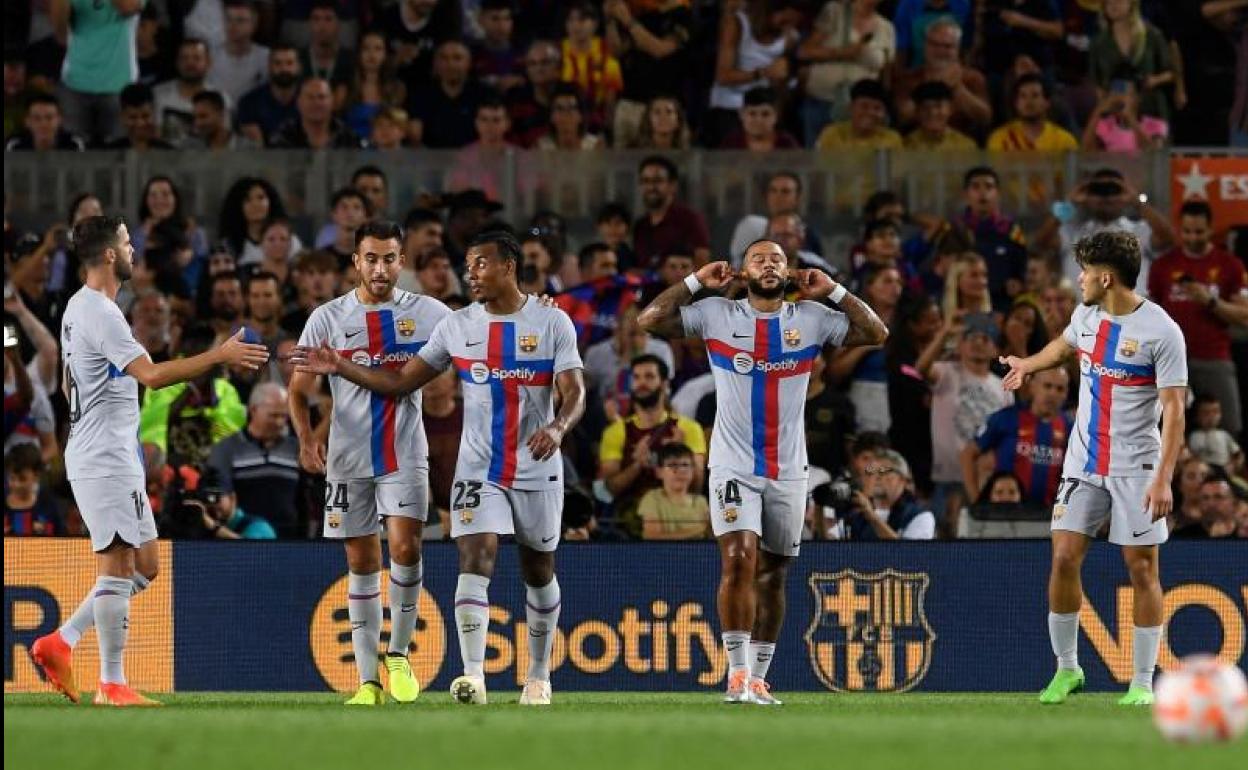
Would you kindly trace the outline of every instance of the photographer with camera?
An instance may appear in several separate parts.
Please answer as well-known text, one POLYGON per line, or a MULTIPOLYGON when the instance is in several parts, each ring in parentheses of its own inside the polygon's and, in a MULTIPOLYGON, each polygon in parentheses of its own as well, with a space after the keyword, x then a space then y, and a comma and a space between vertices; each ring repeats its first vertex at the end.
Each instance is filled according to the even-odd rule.
POLYGON ((235 495, 223 490, 221 480, 216 470, 209 468, 202 476, 183 480, 182 487, 174 492, 173 498, 159 524, 159 531, 163 537, 174 539, 271 540, 276 539, 276 532, 266 519, 245 513, 238 505, 235 495))
POLYGON ((892 449, 878 449, 864 456, 865 462, 860 474, 861 484, 841 480, 816 488, 812 496, 816 504, 835 509, 836 522, 825 522, 824 530, 831 538, 865 541, 904 540, 932 540, 935 536, 936 519, 932 512, 918 502, 911 491, 912 477, 908 464, 901 454, 892 449))

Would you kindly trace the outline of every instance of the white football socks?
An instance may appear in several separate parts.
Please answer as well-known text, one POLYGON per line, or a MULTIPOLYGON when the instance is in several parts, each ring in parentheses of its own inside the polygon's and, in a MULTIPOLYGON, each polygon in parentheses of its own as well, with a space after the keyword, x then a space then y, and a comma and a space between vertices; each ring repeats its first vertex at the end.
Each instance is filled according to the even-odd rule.
MULTIPOLYGON (((58 630, 66 644, 72 649, 80 640, 94 625, 94 614, 93 603, 96 587, 93 586, 84 599, 72 614, 58 630)), ((131 596, 137 594, 149 586, 150 581, 141 574, 136 572, 131 577, 131 596)))
POLYGON ((389 605, 391 616, 391 631, 388 646, 388 653, 407 656, 418 615, 418 604, 423 576, 423 560, 413 565, 403 565, 391 561, 390 568, 389 605))
POLYGON ((378 654, 382 622, 380 572, 365 574, 348 573, 348 614, 351 625, 352 645, 360 682, 380 682, 378 671, 378 654))
POLYGON ((483 666, 486 638, 489 620, 489 609, 488 590, 490 579, 479 575, 465 573, 459 575, 455 597, 455 617, 462 661, 465 675, 475 677, 483 677, 483 666))
POLYGON ((750 631, 724 631, 721 635, 725 651, 727 655, 730 671, 749 668, 749 653, 750 631))
POLYGON ((124 663, 124 651, 128 636, 130 598, 133 585, 131 579, 101 576, 96 581, 92 604, 95 625, 97 629, 100 663, 100 682, 114 684, 125 684, 124 663))
POLYGON ((753 641, 749 645, 749 656, 751 672, 751 676, 758 679, 765 680, 773 658, 776 644, 773 642, 753 641))
POLYGON ((1133 675, 1131 686, 1152 691, 1154 674, 1164 626, 1146 627, 1135 626, 1133 630, 1133 675))
POLYGON ((532 680, 548 681, 550 677, 550 661, 559 615, 561 600, 560 588, 556 577, 551 580, 546 586, 536 587, 526 584, 526 618, 528 627, 530 660, 527 679, 532 680))
POLYGON ((1058 613, 1050 612, 1048 616, 1049 631, 1052 649, 1059 669, 1074 670, 1078 668, 1077 649, 1078 632, 1079 628, 1078 619, 1078 612, 1070 613, 1058 613))

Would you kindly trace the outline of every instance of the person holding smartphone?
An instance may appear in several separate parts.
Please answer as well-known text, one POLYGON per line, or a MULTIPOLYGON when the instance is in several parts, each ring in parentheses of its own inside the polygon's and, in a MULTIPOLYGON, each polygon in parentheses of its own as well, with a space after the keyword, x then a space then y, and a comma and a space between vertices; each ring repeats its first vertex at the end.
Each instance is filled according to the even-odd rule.
POLYGON ((1169 126, 1165 120, 1151 115, 1141 115, 1139 111, 1140 102, 1135 82, 1122 76, 1111 81, 1109 91, 1099 102, 1089 120, 1082 137, 1082 146, 1084 150, 1135 154, 1145 150, 1163 148, 1168 140, 1169 126))

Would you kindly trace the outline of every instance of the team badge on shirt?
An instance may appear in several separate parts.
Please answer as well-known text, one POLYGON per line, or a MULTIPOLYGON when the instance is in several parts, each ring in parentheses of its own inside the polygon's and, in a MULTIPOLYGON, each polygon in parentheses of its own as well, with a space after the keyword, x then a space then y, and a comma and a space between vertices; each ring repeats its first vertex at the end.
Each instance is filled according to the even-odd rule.
POLYGON ((797 347, 801 342, 801 331, 797 328, 791 328, 784 330, 783 337, 785 344, 790 347, 797 347))
POLYGON ((528 335, 520 335, 518 338, 518 344, 521 351, 527 353, 531 353, 537 350, 539 337, 535 334, 528 335))
POLYGON ((396 328, 399 334, 404 337, 411 337, 415 334, 416 328, 415 320, 410 318, 401 318, 396 321, 396 328))
POLYGON ((342 519, 342 515, 339 513, 329 513, 326 518, 326 522, 329 528, 336 529, 340 527, 342 519))
POLYGON ((1128 358, 1135 355, 1139 349, 1139 344, 1138 340, 1128 338, 1124 338, 1118 354, 1128 358))

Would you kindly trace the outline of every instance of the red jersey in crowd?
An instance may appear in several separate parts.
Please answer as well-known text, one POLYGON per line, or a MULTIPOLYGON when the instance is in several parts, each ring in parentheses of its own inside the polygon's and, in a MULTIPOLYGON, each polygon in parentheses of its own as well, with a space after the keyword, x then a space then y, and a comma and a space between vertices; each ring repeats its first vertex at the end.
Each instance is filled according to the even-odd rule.
POLYGON ((1187 345, 1189 358, 1199 360, 1230 360, 1230 336, 1227 324, 1205 306, 1189 298, 1183 288, 1181 278, 1188 276, 1206 287, 1212 296, 1225 300, 1245 293, 1245 268, 1241 262, 1226 250, 1214 245, 1204 257, 1192 257, 1180 246, 1173 249, 1154 262, 1150 269, 1148 290, 1152 299, 1162 306, 1183 330, 1187 345))

